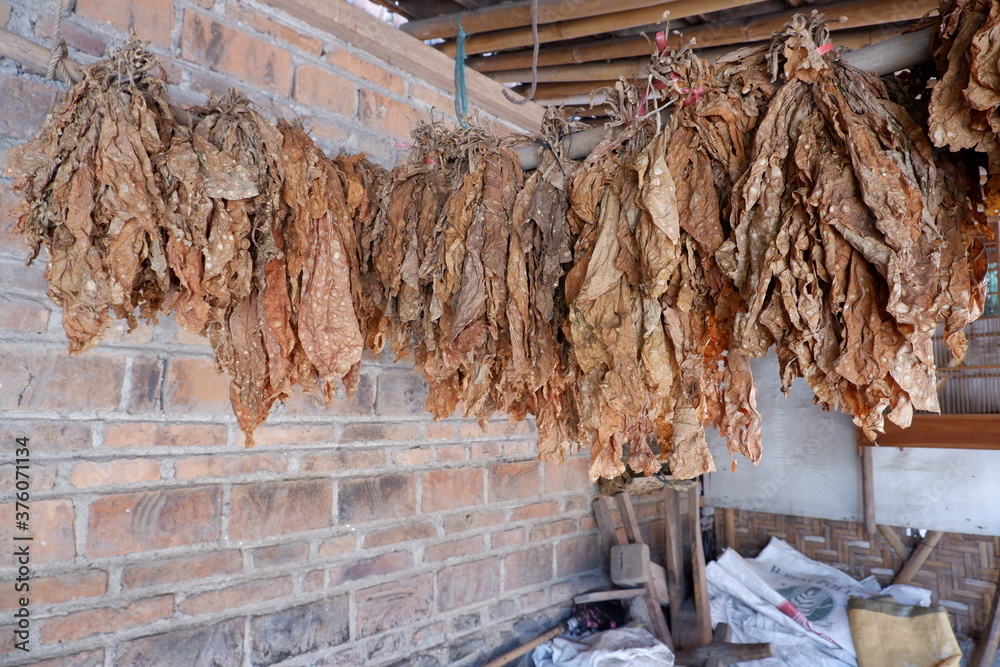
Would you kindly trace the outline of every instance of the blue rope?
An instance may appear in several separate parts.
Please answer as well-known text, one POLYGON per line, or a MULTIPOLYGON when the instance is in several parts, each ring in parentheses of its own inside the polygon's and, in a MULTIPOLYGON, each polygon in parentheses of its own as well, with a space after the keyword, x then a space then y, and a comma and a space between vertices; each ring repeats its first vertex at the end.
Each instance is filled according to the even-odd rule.
POLYGON ((462 128, 467 128, 468 124, 466 120, 468 113, 468 104, 465 74, 465 44, 466 34, 462 26, 460 16, 457 20, 458 31, 456 41, 455 70, 454 74, 455 92, 455 110, 458 121, 462 128))

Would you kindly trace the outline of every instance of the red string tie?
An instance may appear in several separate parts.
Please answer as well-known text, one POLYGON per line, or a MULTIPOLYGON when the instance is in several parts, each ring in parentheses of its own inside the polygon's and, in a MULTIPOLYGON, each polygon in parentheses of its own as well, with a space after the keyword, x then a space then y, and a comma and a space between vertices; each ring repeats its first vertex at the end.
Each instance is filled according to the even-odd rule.
POLYGON ((829 52, 834 48, 834 44, 831 42, 829 42, 824 44, 817 47, 816 52, 820 55, 824 55, 829 52))

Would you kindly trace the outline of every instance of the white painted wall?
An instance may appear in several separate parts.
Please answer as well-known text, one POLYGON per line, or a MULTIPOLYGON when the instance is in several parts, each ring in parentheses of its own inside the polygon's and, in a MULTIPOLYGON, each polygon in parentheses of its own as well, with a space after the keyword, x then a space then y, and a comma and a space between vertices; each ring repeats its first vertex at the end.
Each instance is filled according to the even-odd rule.
MULTIPOLYGON (((826 412, 812 404, 812 393, 802 379, 796 381, 787 399, 781 394, 777 358, 773 355, 751 362, 758 387, 758 407, 763 417, 763 457, 756 468, 741 456, 737 458, 738 470, 731 474, 727 449, 721 439, 712 434, 708 440, 719 471, 705 477, 705 499, 706 505, 808 517, 857 521, 862 517, 860 467, 852 421, 847 415, 826 412)), ((877 522, 888 525, 1000 536, 1000 451, 876 448, 873 455, 877 522)))

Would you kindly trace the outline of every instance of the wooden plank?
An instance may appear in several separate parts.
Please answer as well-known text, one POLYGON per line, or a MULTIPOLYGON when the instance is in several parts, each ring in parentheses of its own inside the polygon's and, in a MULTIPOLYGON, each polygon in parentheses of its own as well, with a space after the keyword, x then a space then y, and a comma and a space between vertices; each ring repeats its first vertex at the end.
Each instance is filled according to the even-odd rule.
MULTIPOLYGON (((387 63, 442 89, 449 94, 454 95, 454 60, 435 49, 341 0, 262 0, 268 5, 363 50, 387 63)), ((499 117, 528 132, 538 132, 545 109, 536 103, 517 105, 506 100, 502 93, 505 88, 500 84, 467 68, 466 83, 470 104, 499 117)))
POLYGON ((675 655, 674 664, 679 667, 684 666, 698 666, 712 664, 705 661, 714 660, 719 665, 729 665, 774 657, 774 650, 771 643, 753 643, 749 644, 729 643, 713 643, 691 649, 684 649, 675 655))
POLYGON ((900 571, 892 581, 893 584, 909 584, 917 574, 945 533, 938 531, 928 531, 917 547, 904 564, 900 571))
MULTIPOLYGON (((538 26, 538 43, 545 43, 590 36, 653 24, 661 22, 664 12, 669 11, 672 20, 715 12, 756 3, 763 0, 676 0, 648 7, 553 23, 538 26)), ((466 41, 465 48, 467 54, 476 54, 534 44, 531 27, 520 27, 507 30, 502 30, 470 36, 466 41)), ((457 49, 453 41, 442 45, 442 52, 454 55, 457 49)))
POLYGON ((724 544, 721 546, 736 549, 736 510, 732 508, 723 508, 723 528, 724 544))
POLYGON ((700 516, 700 485, 692 487, 689 491, 689 505, 693 534, 691 559, 692 563, 692 579, 694 590, 694 599, 696 615, 695 638, 698 646, 708 644, 713 640, 712 633, 711 614, 707 582, 706 565, 702 536, 700 516))
POLYGON ((682 539, 680 527, 680 514, 679 493, 669 486, 664 489, 665 505, 664 523, 665 527, 665 563, 667 571, 667 580, 668 592, 671 603, 670 610, 671 626, 677 631, 681 623, 681 605, 686 597, 685 582, 683 574, 682 539))
MULTIPOLYGON (((645 76, 651 59, 647 58, 623 59, 600 63, 588 63, 538 68, 535 74, 537 83, 612 80, 622 76, 631 79, 637 76, 645 76)), ((487 77, 502 83, 518 83, 530 81, 532 76, 531 68, 523 68, 488 72, 487 77)))
POLYGON ((661 607, 654 597, 649 586, 644 586, 642 598, 645 603, 650 622, 653 635, 658 639, 665 644, 673 651, 675 648, 673 640, 661 607))
POLYGON ((610 497, 602 495, 594 499, 592 506, 595 514, 595 518, 601 537, 602 550, 605 562, 609 560, 611 548, 626 543, 619 538, 611 512, 610 497))
POLYGON ((991 612, 981 640, 977 646, 969 667, 993 667, 1000 645, 1000 582, 998 582, 994 594, 991 612))
MULTIPOLYGON (((833 22, 828 25, 831 32, 853 31, 862 28, 917 20, 927 12, 938 7, 936 0, 848 0, 823 6, 822 10, 830 17, 846 16, 849 20, 843 23, 833 22)), ((693 37, 698 50, 714 47, 742 45, 750 42, 770 40, 772 31, 779 29, 801 10, 792 9, 731 23, 716 22, 706 25, 682 29, 682 36, 671 34, 667 42, 675 48, 693 37)), ((649 43, 643 35, 604 40, 568 47, 562 47, 540 50, 538 66, 543 67, 565 64, 610 60, 649 55, 649 43)), ((470 58, 466 64, 482 72, 531 67, 531 50, 524 50, 511 53, 502 53, 487 57, 470 58)))
POLYGON ((647 592, 641 588, 632 588, 630 589, 623 589, 597 592, 578 595, 574 599, 574 603, 579 604, 594 602, 616 600, 622 600, 643 595, 647 592))
MULTIPOLYGON (((20 63, 31 73, 42 75, 46 75, 50 54, 50 50, 41 45, 37 44, 4 29, 0 29, 0 55, 20 63)), ((66 65, 72 82, 80 81, 79 64, 65 57, 62 62, 66 65)))
MULTIPOLYGON (((713 635, 713 644, 729 643, 732 638, 732 628, 726 622, 720 622, 715 629, 713 635)), ((721 656, 714 656, 705 661, 705 667, 726 667, 726 663, 721 656)))
POLYGON ((865 529, 869 537, 873 537, 876 530, 875 499, 873 464, 872 452, 870 448, 862 446, 860 455, 861 463, 862 491, 862 505, 865 529))
POLYGON ((623 491, 615 496, 619 511, 620 518, 623 524, 628 541, 634 544, 640 544, 643 542, 630 496, 627 491, 623 491))
MULTIPOLYGON (((463 28, 468 35, 531 25, 531 0, 518 0, 480 8, 473 11, 457 12, 409 22, 400 26, 401 30, 421 40, 456 37, 457 33, 457 19, 461 18, 463 28)), ((537 0, 537 15, 539 24, 550 23, 605 14, 609 13, 609 7, 621 11, 663 4, 663 0, 616 0, 613 5, 604 0, 576 0, 570 3, 563 0, 537 0)))
MULTIPOLYGON (((878 446, 907 448, 911 447, 926 448, 1000 450, 1000 414, 966 414, 944 415, 915 414, 908 429, 902 429, 895 425, 887 422, 884 434, 878 436, 878 446)), ((865 439, 864 445, 874 444, 865 439)))
POLYGON ((899 557, 905 561, 907 557, 907 549, 896 531, 891 528, 891 527, 883 525, 876 525, 879 531, 899 557))
POLYGON ((568 626, 564 623, 558 625, 517 648, 511 650, 485 664, 483 667, 503 667, 519 657, 526 654, 534 648, 543 644, 553 638, 566 632, 568 626))

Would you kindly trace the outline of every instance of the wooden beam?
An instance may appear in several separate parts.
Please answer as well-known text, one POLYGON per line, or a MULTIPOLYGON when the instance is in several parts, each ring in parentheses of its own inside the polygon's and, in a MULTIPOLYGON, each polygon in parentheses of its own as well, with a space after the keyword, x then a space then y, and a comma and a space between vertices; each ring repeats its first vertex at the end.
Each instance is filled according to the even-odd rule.
POLYGON ((623 491, 615 496, 619 511, 619 515, 622 523, 625 529, 626 536, 629 542, 635 544, 641 544, 643 542, 630 496, 627 491, 623 491))
MULTIPOLYGON (((646 58, 620 60, 598 63, 590 63, 537 68, 536 81, 540 83, 557 82, 574 82, 617 79, 620 75, 629 78, 636 76, 644 76, 651 60, 646 58)), ((501 83, 521 83, 530 81, 532 76, 531 68, 491 72, 486 75, 490 78, 501 83)))
MULTIPOLYGON (((440 88, 449 94, 454 95, 454 60, 433 48, 341 0, 261 0, 266 4, 361 49, 385 62, 440 88)), ((534 102, 518 106, 506 100, 502 93, 504 87, 473 70, 467 70, 466 83, 470 105, 480 108, 528 132, 538 132, 545 109, 534 102)))
POLYGON ((683 568, 683 541, 681 530, 680 493, 668 485, 664 490, 665 506, 664 522, 665 532, 665 563, 667 571, 668 594, 671 602, 669 609, 672 627, 677 635, 677 641, 681 642, 681 606, 686 597, 686 590, 683 568))
POLYGON ((969 667, 993 667, 1000 645, 1000 581, 998 581, 994 594, 991 611, 987 625, 984 629, 982 638, 977 646, 969 667))
POLYGON ((901 559, 905 561, 907 557, 907 549, 897 533, 892 527, 879 524, 876 526, 885 540, 901 559))
POLYGON ((862 493, 862 505, 865 530, 871 540, 876 530, 876 525, 874 479, 872 452, 871 448, 862 446, 860 455, 861 463, 862 493))
MULTIPOLYGON (((819 7, 831 20, 845 15, 849 20, 843 23, 833 22, 828 25, 831 31, 840 32, 876 25, 914 21, 921 18, 926 12, 937 7, 936 0, 847 0, 819 7)), ((674 48, 694 37, 698 49, 741 44, 770 39, 772 31, 781 29, 799 10, 786 10, 747 20, 727 23, 714 23, 682 29, 682 37, 672 34, 668 41, 674 48)), ((600 41, 575 46, 541 50, 539 54, 539 67, 649 55, 650 51, 649 41, 641 35, 600 41)), ((500 53, 489 57, 469 58, 467 65, 483 72, 531 67, 531 50, 512 53, 500 53)), ((888 30, 895 31, 896 26, 890 26, 888 30)))
MULTIPOLYGON (((1000 414, 933 415, 927 414, 915 414, 908 429, 902 429, 895 425, 887 422, 884 434, 878 436, 878 444, 884 447, 888 446, 905 448, 914 447, 953 449, 969 449, 992 450, 1000 449, 1000 414)), ((866 446, 872 444, 864 438, 866 446)))
POLYGON ((689 492, 689 507, 693 537, 691 544, 692 579, 695 610, 695 627, 694 631, 697 646, 703 646, 711 643, 713 638, 709 597, 704 549, 700 517, 700 485, 694 485, 689 492))
MULTIPOLYGON (((531 25, 531 0, 517 0, 480 8, 474 11, 456 12, 408 22, 400 26, 403 31, 421 40, 456 37, 457 33, 457 21, 460 17, 463 28, 468 35, 531 25)), ((610 6, 616 11, 636 9, 663 4, 664 0, 617 0, 612 5, 606 0, 577 0, 571 3, 564 0, 538 0, 538 24, 545 24, 607 14, 610 6)))
MULTIPOLYGON (((46 75, 50 54, 50 50, 41 45, 37 44, 4 29, 0 28, 0 55, 20 63, 31 73, 41 75, 46 75)), ((66 56, 62 61, 68 71, 71 83, 80 81, 80 65, 66 56)))
POLYGON ((734 643, 713 643, 694 648, 681 650, 675 655, 674 664, 678 667, 699 667, 711 660, 718 660, 720 665, 729 665, 775 657, 774 649, 771 643, 750 643, 746 644, 734 643))
MULTIPOLYGON (((538 85, 533 99, 541 103, 547 100, 558 99, 576 95, 588 96, 595 90, 602 87, 613 87, 617 80, 597 80, 595 81, 550 83, 538 85)), ((520 86, 517 90, 520 92, 520 86)))
MULTIPOLYGON (((661 22, 664 12, 669 11, 671 20, 715 12, 755 3, 763 0, 675 0, 650 7, 622 11, 584 18, 540 25, 538 29, 538 41, 544 43, 584 37, 638 27, 661 22)), ((532 29, 528 27, 497 31, 470 36, 465 43, 466 54, 474 54, 526 46, 533 43, 532 29)), ((450 55, 456 54, 455 42, 449 42, 441 46, 442 51, 450 55)))
POLYGON ((928 531, 917 547, 904 564, 900 571, 892 581, 893 584, 910 584, 921 568, 941 539, 945 533, 938 531, 928 531))
POLYGON ((631 589, 619 589, 607 591, 602 591, 577 595, 574 599, 574 604, 581 604, 593 602, 616 600, 621 600, 639 596, 645 594, 645 590, 641 588, 633 588, 631 589))

